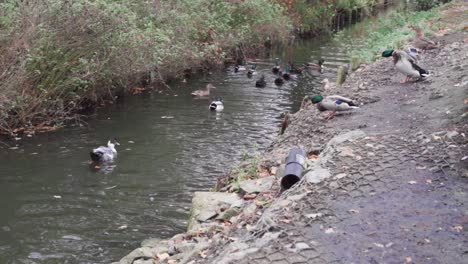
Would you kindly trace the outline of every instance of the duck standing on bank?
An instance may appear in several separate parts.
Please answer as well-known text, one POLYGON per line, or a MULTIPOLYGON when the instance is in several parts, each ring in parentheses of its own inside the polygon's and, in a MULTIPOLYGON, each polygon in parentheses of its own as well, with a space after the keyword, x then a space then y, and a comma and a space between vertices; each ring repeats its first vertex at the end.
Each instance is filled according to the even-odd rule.
POLYGON ((413 57, 409 56, 406 52, 399 50, 386 50, 382 53, 382 57, 388 57, 392 56, 395 67, 399 72, 403 73, 407 77, 399 83, 405 83, 409 81, 413 77, 420 79, 419 80, 430 75, 430 73, 426 70, 417 65, 413 57))
POLYGON ((437 48, 437 44, 433 41, 425 37, 423 32, 421 28, 417 26, 411 25, 408 26, 408 27, 416 32, 416 35, 413 41, 413 44, 415 48, 420 49, 424 51, 433 49, 437 48))
POLYGON ((209 107, 210 110, 212 111, 216 111, 218 112, 223 110, 224 108, 224 106, 222 98, 219 96, 213 101, 212 101, 209 107))
POLYGON ((211 83, 207 84, 207 85, 205 90, 197 90, 191 93, 192 96, 199 97, 209 96, 212 89, 216 89, 211 83))
POLYGON ((352 99, 337 95, 333 95, 325 97, 320 95, 316 95, 311 98, 311 102, 316 105, 319 111, 333 111, 323 119, 328 120, 335 116, 337 112, 347 111, 358 108, 352 99))
POLYGON ((93 162, 112 162, 117 155, 117 152, 115 148, 116 145, 120 145, 117 141, 116 139, 112 140, 108 140, 107 146, 101 146, 92 150, 90 153, 90 156, 93 162))
POLYGON ((260 79, 257 80, 255 84, 256 87, 260 88, 264 88, 266 85, 265 76, 262 74, 260 78, 260 79))

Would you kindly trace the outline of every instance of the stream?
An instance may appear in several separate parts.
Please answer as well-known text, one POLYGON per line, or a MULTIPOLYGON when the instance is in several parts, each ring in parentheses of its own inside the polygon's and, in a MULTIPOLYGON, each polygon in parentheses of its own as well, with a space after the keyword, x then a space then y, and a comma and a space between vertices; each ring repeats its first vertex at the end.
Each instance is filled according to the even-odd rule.
POLYGON ((138 246, 141 241, 149 237, 167 238, 186 229, 192 194, 196 191, 207 191, 215 184, 217 177, 224 174, 247 154, 255 154, 265 149, 278 134, 282 111, 298 111, 304 95, 313 94, 324 78, 335 79, 337 67, 349 63, 349 51, 360 43, 352 37, 353 28, 341 33, 340 40, 325 38, 300 41, 293 49, 295 64, 316 60, 321 57, 325 59, 324 73, 314 77, 300 77, 279 87, 272 83, 275 77, 271 72, 275 57, 258 60, 258 74, 249 80, 244 72, 234 73, 233 66, 219 73, 208 74, 196 80, 189 79, 187 83, 171 84, 172 91, 153 92, 127 97, 117 104, 102 109, 83 126, 67 128, 52 133, 20 138, 0 144, 0 263, 108 263, 117 260, 138 246), (120 141, 117 159, 112 166, 97 170, 89 165, 89 151, 115 137, 120 141), (195 99, 190 96, 191 91, 204 88, 208 82, 217 87, 212 96, 223 96, 225 110, 218 113, 208 111, 209 99, 195 99), (266 76, 267 88, 255 88, 255 82, 263 72, 266 76))

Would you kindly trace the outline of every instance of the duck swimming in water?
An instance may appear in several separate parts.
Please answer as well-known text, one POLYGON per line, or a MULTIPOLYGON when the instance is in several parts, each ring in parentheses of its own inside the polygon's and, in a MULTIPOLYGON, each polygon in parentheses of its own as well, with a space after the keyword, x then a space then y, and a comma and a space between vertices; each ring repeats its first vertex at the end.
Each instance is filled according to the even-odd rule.
POLYGON ((205 96, 209 96, 212 89, 216 89, 216 87, 215 87, 211 84, 207 84, 206 89, 204 90, 197 90, 191 93, 192 96, 201 97, 205 96))
POLYGON ((265 77, 262 73, 262 75, 260 79, 256 81, 255 86, 261 88, 265 87, 266 85, 265 77))
POLYGON ((112 140, 108 140, 107 146, 101 146, 92 150, 90 153, 90 156, 93 162, 112 162, 117 155, 117 152, 115 148, 116 145, 120 145, 117 141, 116 139, 112 140))
POLYGON ((280 64, 280 60, 281 59, 277 58, 275 60, 275 65, 272 69, 272 72, 276 74, 280 71, 281 67, 280 64))
POLYGON ((257 64, 252 64, 251 68, 247 71, 247 75, 250 79, 253 75, 256 75, 256 72, 257 64))
POLYGON ((224 108, 224 106, 222 98, 219 96, 213 101, 212 101, 209 107, 210 110, 213 111, 218 111, 218 112, 223 110, 224 108))

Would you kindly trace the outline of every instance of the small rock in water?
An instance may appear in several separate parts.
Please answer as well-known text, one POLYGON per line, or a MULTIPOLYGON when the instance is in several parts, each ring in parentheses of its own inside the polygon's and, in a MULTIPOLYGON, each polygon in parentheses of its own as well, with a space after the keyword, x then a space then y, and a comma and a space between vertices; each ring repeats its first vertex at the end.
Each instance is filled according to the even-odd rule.
POLYGON ((61 199, 63 197, 59 195, 54 195, 53 197, 57 199, 61 199))
POLYGON ((41 259, 43 257, 41 253, 37 252, 31 252, 28 256, 28 258, 35 259, 41 259))
POLYGON ((118 230, 123 230, 127 228, 129 226, 125 225, 121 225, 123 226, 118 227, 118 230))
POLYGON ((72 240, 81 241, 82 239, 81 237, 73 235, 64 235, 66 236, 62 236, 62 238, 68 240, 72 240))
POLYGON ((7 232, 11 231, 11 228, 7 226, 3 226, 2 229, 3 231, 7 232))

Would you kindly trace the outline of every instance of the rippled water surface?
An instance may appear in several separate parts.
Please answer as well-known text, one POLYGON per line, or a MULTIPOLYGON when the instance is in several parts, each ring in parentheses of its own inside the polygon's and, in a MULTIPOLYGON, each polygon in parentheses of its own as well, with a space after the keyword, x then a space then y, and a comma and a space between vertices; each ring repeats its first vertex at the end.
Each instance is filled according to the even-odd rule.
POLYGON ((192 193, 209 189, 219 176, 240 160, 243 152, 262 151, 278 134, 281 113, 286 110, 296 112, 304 95, 313 93, 323 78, 334 79, 337 67, 348 62, 348 51, 353 44, 349 38, 341 38, 345 41, 311 40, 298 43, 294 50, 294 59, 298 64, 324 57, 326 69, 323 74, 316 77, 300 77, 279 87, 273 84, 274 77, 271 73, 273 58, 258 61, 258 74, 265 73, 268 83, 267 88, 256 88, 254 84, 259 74, 250 79, 243 73, 234 73, 230 67, 223 72, 171 87, 174 91, 161 93, 155 92, 126 98, 119 104, 100 110, 98 116, 83 127, 69 128, 53 133, 39 135, 0 145, 0 263, 107 263, 117 260, 137 246, 141 240, 150 237, 165 238, 185 230, 192 193), (113 167, 97 171, 89 166, 89 150, 105 143, 112 137, 117 137, 122 145, 118 147, 119 155, 113 167), (213 94, 223 96, 226 109, 219 114, 208 111, 209 99, 194 99, 189 95, 192 90, 203 88, 209 81, 218 87, 213 94))

